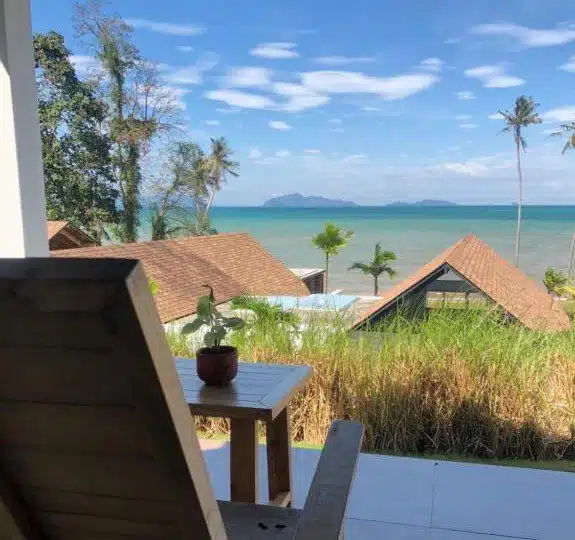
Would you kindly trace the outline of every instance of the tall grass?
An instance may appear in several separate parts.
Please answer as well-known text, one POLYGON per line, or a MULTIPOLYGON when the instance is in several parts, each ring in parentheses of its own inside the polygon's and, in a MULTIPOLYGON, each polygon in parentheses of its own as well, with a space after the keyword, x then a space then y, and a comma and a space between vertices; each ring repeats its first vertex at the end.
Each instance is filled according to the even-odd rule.
MULTIPOLYGON (((422 453, 461 454, 478 457, 537 459, 575 459, 575 331, 556 334, 541 334, 501 321, 494 314, 481 310, 434 309, 417 322, 397 315, 372 331, 351 336, 343 321, 312 317, 297 336, 287 327, 267 322, 248 325, 231 339, 248 361, 312 365, 314 372, 312 379, 292 404, 293 437, 297 439, 321 444, 332 419, 349 418, 360 422, 367 428, 363 450, 384 453, 422 453)), ((172 334, 168 338, 176 355, 194 356, 184 339, 172 334)), ((206 420, 202 428, 220 430, 225 427, 221 422, 206 420)))

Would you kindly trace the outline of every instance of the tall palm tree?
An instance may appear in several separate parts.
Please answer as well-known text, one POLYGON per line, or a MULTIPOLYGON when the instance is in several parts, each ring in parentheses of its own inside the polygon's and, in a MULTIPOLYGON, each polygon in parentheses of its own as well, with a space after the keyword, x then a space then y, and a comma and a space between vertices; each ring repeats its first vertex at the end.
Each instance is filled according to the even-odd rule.
POLYGON ((328 292, 329 261, 331 256, 337 255, 342 248, 346 246, 353 235, 353 231, 344 231, 339 227, 332 223, 326 223, 324 231, 323 231, 312 238, 313 245, 324 252, 325 256, 325 271, 324 292, 328 292))
POLYGON ((538 104, 531 97, 527 97, 522 95, 516 99, 513 110, 499 110, 506 124, 501 132, 512 133, 516 148, 516 154, 518 178, 519 187, 515 249, 514 263, 518 267, 519 261, 520 240, 523 200, 523 181, 521 163, 521 150, 526 151, 527 143, 523 135, 523 129, 531 125, 543 122, 537 112, 538 104))
MULTIPOLYGON (((575 121, 572 121, 560 126, 560 130, 558 132, 551 134, 554 136, 561 136, 566 138, 566 140, 561 153, 564 154, 569 150, 575 150, 575 121)), ((574 262, 575 252, 575 230, 572 237, 569 257, 568 272, 568 276, 571 277, 574 262)))
POLYGON ((216 192, 220 190, 222 186, 227 180, 228 175, 235 177, 239 177, 239 163, 231 159, 233 152, 224 137, 216 138, 210 138, 211 149, 210 154, 206 157, 204 161, 207 177, 207 186, 210 190, 210 194, 205 211, 206 217, 209 216, 209 212, 213 202, 216 192))
POLYGON ((397 273, 390 265, 390 263, 397 260, 396 254, 392 251, 382 250, 380 242, 375 244, 374 257, 369 263, 359 262, 354 262, 349 268, 349 270, 360 270, 363 274, 372 276, 374 280, 374 295, 377 296, 379 291, 378 282, 379 276, 385 273, 391 280, 397 273))

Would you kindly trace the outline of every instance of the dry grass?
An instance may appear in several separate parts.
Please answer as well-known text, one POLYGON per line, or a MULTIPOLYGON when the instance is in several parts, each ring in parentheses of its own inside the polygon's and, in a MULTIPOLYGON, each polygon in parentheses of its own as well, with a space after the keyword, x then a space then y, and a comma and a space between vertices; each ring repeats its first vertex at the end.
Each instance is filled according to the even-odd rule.
MULTIPOLYGON (((313 365, 315 375, 305 389, 294 401, 292 408, 293 435, 296 440, 321 444, 331 421, 339 417, 360 421, 366 428, 364 450, 377 453, 456 454, 480 458, 517 459, 575 459, 575 332, 549 335, 535 333, 513 325, 503 324, 492 314, 475 310, 455 313, 448 309, 432 311, 426 319, 410 323, 399 315, 373 332, 351 337, 342 324, 316 319, 295 341, 288 330, 269 323, 251 326, 232 337, 243 357, 258 362, 313 365)), ((171 334, 170 341, 175 353, 182 356, 194 356, 183 339, 171 334)), ((226 427, 222 422, 206 420, 200 426, 205 430, 220 431, 226 427)))

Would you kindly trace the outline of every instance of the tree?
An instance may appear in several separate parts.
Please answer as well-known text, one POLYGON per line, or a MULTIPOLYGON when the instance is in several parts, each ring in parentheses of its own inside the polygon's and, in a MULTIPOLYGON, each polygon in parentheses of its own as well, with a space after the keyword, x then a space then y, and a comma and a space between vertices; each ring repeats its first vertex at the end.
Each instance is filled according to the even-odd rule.
POLYGON ((544 275, 543 283, 549 293, 561 294, 563 287, 569 283, 568 277, 562 272, 551 267, 548 267, 544 275))
POLYGON ((76 5, 76 28, 79 35, 88 39, 88 45, 101 64, 105 84, 102 88, 109 105, 108 129, 115 148, 115 158, 114 162, 119 183, 122 206, 117 234, 122 242, 137 242, 141 208, 140 193, 142 182, 141 160, 154 137, 173 128, 177 105, 174 93, 161 82, 157 66, 142 59, 138 50, 132 43, 132 28, 118 16, 103 15, 98 0, 88 0, 76 5))
POLYGON ((344 231, 333 223, 326 223, 324 231, 318 234, 312 238, 313 245, 324 252, 325 256, 325 280, 324 289, 328 293, 329 261, 331 256, 337 255, 342 248, 346 246, 353 235, 353 231, 344 231))
POLYGON ((209 217, 209 213, 216 193, 220 190, 222 186, 227 180, 228 175, 235 177, 239 177, 239 164, 231 159, 233 153, 224 137, 216 139, 210 138, 211 148, 210 154, 204 160, 207 175, 206 180, 206 186, 210 192, 209 197, 205 211, 206 217, 209 217))
POLYGON ((207 233, 204 224, 206 191, 203 164, 204 154, 200 147, 194 142, 180 141, 172 144, 167 162, 168 176, 154 186, 156 201, 151 204, 152 216, 151 222, 152 228, 152 240, 164 239, 182 232, 191 235, 198 235, 207 233), (195 208, 195 222, 190 222, 187 211, 182 203, 187 198, 191 198, 195 208))
POLYGON ((391 279, 396 275, 396 271, 391 267, 390 263, 397 260, 397 257, 395 253, 391 251, 382 250, 380 243, 376 243, 373 258, 369 263, 359 262, 355 262, 350 266, 349 270, 360 270, 365 275, 372 276, 374 280, 374 295, 377 296, 379 291, 378 280, 381 275, 385 273, 391 279))
POLYGON ((519 193, 518 191, 517 219, 514 264, 518 267, 519 263, 520 239, 521 229, 523 198, 523 180, 521 162, 521 150, 526 151, 527 143, 523 135, 523 129, 532 125, 541 123, 542 121, 536 110, 539 105, 531 97, 527 97, 522 95, 516 99, 513 110, 498 110, 503 117, 506 125, 501 132, 512 133, 515 142, 519 193))
MULTIPOLYGON (((569 150, 575 150, 575 122, 568 122, 568 123, 561 125, 559 131, 552 134, 554 136, 566 137, 565 143, 562 149, 562 154, 565 154, 569 150)), ((568 272, 568 276, 571 277, 572 273, 573 263, 575 255, 575 232, 574 230, 572 237, 569 257, 568 272)))
POLYGON ((62 34, 52 31, 46 34, 35 34, 34 39, 34 54, 39 93, 39 112, 43 159, 47 215, 49 219, 68 220, 99 241, 106 236, 106 225, 117 222, 118 218, 115 202, 118 195, 112 164, 111 141, 102 128, 106 113, 105 103, 97 97, 95 85, 87 82, 80 81, 70 60, 70 51, 66 48, 62 34))

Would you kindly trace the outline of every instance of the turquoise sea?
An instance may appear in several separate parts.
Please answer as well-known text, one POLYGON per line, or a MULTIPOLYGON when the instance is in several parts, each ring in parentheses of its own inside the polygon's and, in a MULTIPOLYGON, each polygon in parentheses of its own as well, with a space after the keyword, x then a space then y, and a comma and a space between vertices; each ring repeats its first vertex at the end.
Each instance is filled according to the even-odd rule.
MULTIPOLYGON (((516 212, 515 206, 455 206, 451 207, 377 207, 315 208, 215 207, 212 212, 213 225, 220 232, 244 231, 250 233, 278 258, 291 267, 323 267, 323 254, 311 245, 311 238, 329 221, 355 232, 352 241, 333 261, 329 289, 336 288, 355 293, 371 293, 372 287, 370 279, 358 273, 346 270, 352 262, 370 260, 376 241, 381 242, 385 249, 393 250, 398 256, 396 266, 398 273, 396 280, 404 278, 464 235, 473 232, 511 261, 513 256, 516 212)), ((529 275, 541 279, 548 265, 567 270, 571 238, 575 227, 575 206, 525 206, 519 267, 529 275)), ((384 278, 381 285, 383 289, 390 285, 384 278)))

